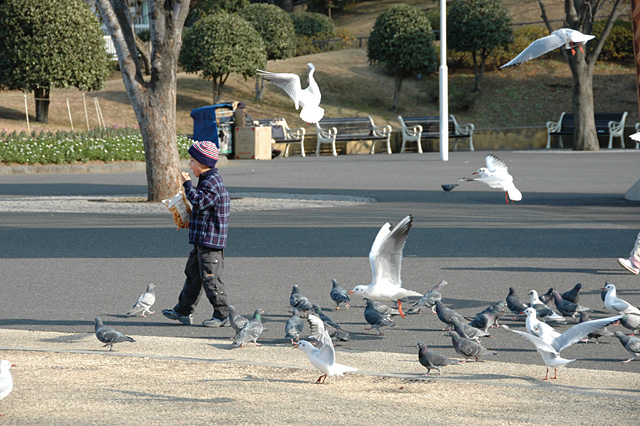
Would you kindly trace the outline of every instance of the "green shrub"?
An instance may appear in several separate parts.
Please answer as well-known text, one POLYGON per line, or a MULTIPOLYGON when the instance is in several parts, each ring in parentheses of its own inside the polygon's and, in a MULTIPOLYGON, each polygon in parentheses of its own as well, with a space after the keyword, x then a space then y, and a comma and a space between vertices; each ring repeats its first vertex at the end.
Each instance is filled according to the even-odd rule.
MULTIPOLYGON (((614 24, 609 35, 606 40, 600 53, 599 60, 603 61, 622 62, 633 60, 634 55, 633 48, 633 35, 631 22, 617 20, 614 24)), ((593 33, 596 37, 596 41, 600 37, 607 21, 596 21, 593 27, 593 33)))
POLYGON ((293 21, 295 32, 298 37, 307 37, 314 40, 319 40, 331 38, 333 35, 336 27, 328 17, 318 13, 310 12, 299 12, 291 14, 293 21))
POLYGON ((241 10, 239 14, 252 25, 260 35, 264 41, 268 60, 285 59, 291 57, 295 54, 295 31, 291 16, 283 9, 272 4, 260 3, 253 3, 241 10))

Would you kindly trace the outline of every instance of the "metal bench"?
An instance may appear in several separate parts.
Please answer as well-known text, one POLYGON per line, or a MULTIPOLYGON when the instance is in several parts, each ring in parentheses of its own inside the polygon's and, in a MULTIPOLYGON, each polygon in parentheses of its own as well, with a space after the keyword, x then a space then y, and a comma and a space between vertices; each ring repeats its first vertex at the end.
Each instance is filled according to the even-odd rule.
POLYGON ((289 157, 289 147, 291 143, 300 143, 301 157, 305 157, 304 142, 306 131, 306 129, 302 127, 291 129, 284 118, 277 118, 273 119, 262 119, 254 120, 254 124, 257 124, 261 126, 272 126, 272 143, 285 143, 286 145, 284 156, 289 157))
MULTIPOLYGON (((397 116, 402 128, 402 143, 401 154, 405 151, 406 142, 417 142, 417 149, 419 153, 423 152, 421 143, 421 139, 440 138, 440 117, 407 117, 397 116)), ((457 151, 458 138, 469 138, 470 151, 474 151, 473 141, 472 137, 474 129, 474 125, 470 123, 461 125, 458 124, 453 115, 450 115, 448 122, 448 136, 455 140, 453 151, 457 151)))
MULTIPOLYGON (((625 121, 628 113, 626 111, 622 113, 594 113, 597 135, 609 135, 608 149, 612 149, 613 137, 620 137, 621 148, 624 148, 624 131, 625 121)), ((567 113, 563 112, 558 121, 548 121, 546 124, 548 135, 546 149, 550 149, 551 139, 551 135, 559 135, 559 147, 563 148, 562 135, 574 135, 575 131, 575 118, 573 113, 567 113)))
POLYGON ((387 153, 391 154, 390 140, 392 129, 390 125, 382 126, 376 126, 370 116, 365 117, 341 118, 324 118, 317 123, 316 122, 317 138, 316 157, 319 155, 321 144, 328 143, 332 145, 332 155, 337 156, 336 146, 336 142, 365 140, 372 141, 370 154, 375 153, 375 141, 379 140, 386 141, 387 149, 387 153))

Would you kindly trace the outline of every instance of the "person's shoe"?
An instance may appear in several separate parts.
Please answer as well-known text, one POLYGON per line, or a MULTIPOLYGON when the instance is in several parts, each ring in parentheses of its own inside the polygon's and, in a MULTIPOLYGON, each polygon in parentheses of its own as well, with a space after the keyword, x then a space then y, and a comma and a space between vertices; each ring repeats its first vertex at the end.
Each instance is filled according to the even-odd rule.
POLYGON ((162 309, 162 314, 167 318, 173 320, 177 320, 183 324, 187 325, 191 325, 192 323, 192 315, 184 316, 186 315, 181 315, 177 313, 172 309, 164 309, 163 311, 162 309))
POLYGON ((621 258, 618 259, 619 264, 633 274, 636 275, 640 273, 640 268, 636 268, 629 259, 621 258))
POLYGON ((230 326, 229 319, 228 317, 223 320, 222 320, 212 317, 211 319, 205 320, 202 323, 203 326, 208 327, 226 327, 230 326))

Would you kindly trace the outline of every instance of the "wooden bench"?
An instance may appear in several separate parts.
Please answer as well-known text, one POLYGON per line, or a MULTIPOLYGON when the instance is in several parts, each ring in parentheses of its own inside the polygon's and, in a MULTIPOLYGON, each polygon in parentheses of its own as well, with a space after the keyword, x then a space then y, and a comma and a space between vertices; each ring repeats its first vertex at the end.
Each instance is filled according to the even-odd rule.
POLYGON ((272 143, 282 143, 286 144, 284 155, 285 157, 289 157, 289 147, 291 143, 300 143, 301 157, 305 157, 304 142, 306 131, 306 129, 302 127, 291 129, 284 118, 277 118, 273 119, 262 119, 254 120, 254 124, 262 126, 272 126, 272 143))
MULTIPOLYGON (((419 154, 423 152, 421 144, 421 139, 440 138, 440 117, 407 117, 397 116, 402 128, 402 143, 401 154, 405 151, 406 142, 416 142, 419 154)), ((474 125, 470 123, 468 124, 459 125, 452 114, 448 121, 448 137, 454 139, 455 142, 453 150, 456 151, 459 138, 469 138, 470 151, 474 151, 473 141, 472 137, 474 129, 474 125)))
MULTIPOLYGON (((608 149, 612 149, 613 137, 620 137, 621 148, 624 148, 624 138, 623 140, 625 121, 628 113, 626 111, 623 113, 594 113, 597 135, 609 135, 608 149)), ((546 124, 548 135, 546 149, 550 149, 551 139, 551 135, 559 135, 559 147, 563 148, 562 135, 574 135, 575 131, 575 119, 574 114, 562 112, 559 121, 548 121, 546 124)))
POLYGON ((318 157, 321 144, 328 143, 332 145, 332 155, 337 156, 336 145, 336 141, 353 141, 364 140, 371 141, 371 154, 375 153, 375 141, 379 140, 386 141, 387 147, 387 153, 391 154, 390 141, 392 130, 391 126, 376 126, 370 116, 365 117, 341 118, 324 118, 316 123, 317 139, 316 155, 318 157))

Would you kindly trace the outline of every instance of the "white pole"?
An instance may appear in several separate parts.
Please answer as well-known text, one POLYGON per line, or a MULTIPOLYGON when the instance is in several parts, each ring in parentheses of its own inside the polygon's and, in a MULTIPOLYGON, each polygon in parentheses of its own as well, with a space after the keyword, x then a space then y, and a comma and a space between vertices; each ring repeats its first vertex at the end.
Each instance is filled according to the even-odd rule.
POLYGON ((74 131, 73 121, 72 120, 72 116, 70 110, 70 106, 68 98, 66 98, 66 100, 68 112, 69 117, 72 131, 74 131))
POLYGON ((446 0, 441 0, 440 9, 440 36, 441 64, 439 70, 439 87, 440 109, 440 159, 443 161, 448 161, 449 148, 448 127, 448 73, 446 53, 446 0))
POLYGON ((25 107, 26 120, 27 124, 28 134, 31 135, 29 120, 28 111, 27 96, 26 94, 24 95, 25 107))
POLYGON ((90 130, 89 120, 88 117, 86 103, 85 95, 84 93, 82 94, 84 109, 85 117, 87 128, 87 130, 90 130))

